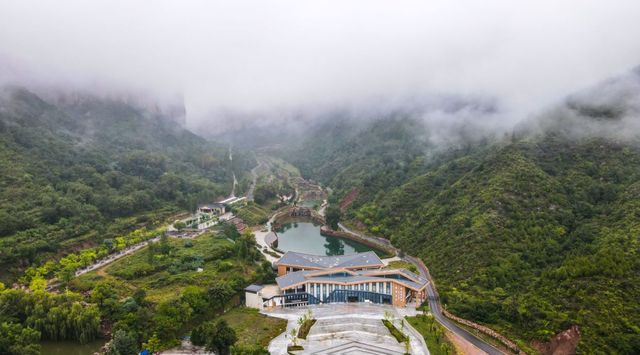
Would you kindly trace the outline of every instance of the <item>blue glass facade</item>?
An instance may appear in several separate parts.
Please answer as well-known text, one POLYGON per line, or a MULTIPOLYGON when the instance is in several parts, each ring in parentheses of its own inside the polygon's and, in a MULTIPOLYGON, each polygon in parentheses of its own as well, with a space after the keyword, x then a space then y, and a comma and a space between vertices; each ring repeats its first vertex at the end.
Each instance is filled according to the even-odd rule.
POLYGON ((325 299, 324 303, 335 303, 358 302, 363 302, 368 301, 373 303, 386 304, 392 304, 392 295, 383 294, 374 292, 366 291, 360 291, 341 289, 339 289, 332 292, 327 299, 325 299))

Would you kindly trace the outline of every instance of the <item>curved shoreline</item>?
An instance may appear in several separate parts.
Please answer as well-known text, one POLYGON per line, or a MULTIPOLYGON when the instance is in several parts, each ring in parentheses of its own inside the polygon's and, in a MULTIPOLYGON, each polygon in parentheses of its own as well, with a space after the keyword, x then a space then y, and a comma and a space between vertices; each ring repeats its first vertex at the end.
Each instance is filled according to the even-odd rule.
POLYGON ((397 255, 398 250, 389 244, 384 244, 376 241, 370 238, 365 238, 361 237, 356 234, 342 231, 336 231, 332 229, 327 225, 323 225, 320 229, 320 234, 324 236, 332 237, 354 241, 367 246, 377 251, 382 252, 386 254, 390 257, 397 255))

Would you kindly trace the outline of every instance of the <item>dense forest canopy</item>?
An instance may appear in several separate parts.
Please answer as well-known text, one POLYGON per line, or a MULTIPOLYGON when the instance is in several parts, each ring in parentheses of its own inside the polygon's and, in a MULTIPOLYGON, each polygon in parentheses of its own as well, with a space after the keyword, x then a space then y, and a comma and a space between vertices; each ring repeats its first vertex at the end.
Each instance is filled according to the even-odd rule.
MULTIPOLYGON (((172 215, 194 211, 198 203, 209 202, 229 195, 234 175, 241 180, 257 162, 245 151, 233 149, 231 160, 229 146, 208 141, 183 128, 171 111, 166 112, 123 100, 96 97, 85 93, 35 92, 19 87, 6 87, 0 93, 0 217, 0 278, 8 285, 18 279, 26 288, 8 288, 0 281, 0 354, 39 354, 41 340, 88 342, 104 336, 113 336, 112 352, 121 354, 136 353, 142 348, 157 350, 176 346, 183 335, 205 320, 217 317, 242 289, 251 282, 273 282, 274 275, 269 264, 263 264, 252 235, 240 235, 233 225, 223 225, 196 239, 185 241, 164 236, 141 251, 111 264, 101 273, 75 277, 76 270, 106 256, 161 234, 172 215), (54 284, 54 279, 59 289, 50 293, 46 288, 54 284)), ((256 345, 255 353, 264 353, 261 345, 256 345)))
POLYGON ((597 88, 576 95, 535 122, 528 122, 506 137, 492 141, 478 141, 445 148, 436 147, 424 138, 424 125, 410 115, 385 117, 370 123, 331 122, 302 145, 281 153, 300 167, 306 177, 317 179, 334 189, 334 204, 357 191, 356 197, 343 218, 367 229, 369 233, 389 238, 397 246, 422 258, 433 273, 445 307, 457 315, 488 325, 518 341, 523 348, 531 351, 533 340, 548 341, 552 335, 577 324, 582 334, 578 349, 582 353, 636 353, 640 348, 639 308, 640 290, 640 199, 640 140, 633 134, 638 118, 638 72, 620 80, 604 83, 608 90, 615 89, 618 95, 602 95, 597 88))
POLYGON ((70 93, 58 92, 38 94, 21 87, 4 87, 0 94, 0 227, 0 263, 3 267, 0 279, 10 281, 26 266, 34 262, 41 263, 53 255, 83 246, 95 244, 183 210, 193 210, 199 202, 209 202, 230 192, 233 172, 241 176, 255 164, 252 157, 237 151, 232 162, 228 158, 228 146, 211 143, 181 127, 171 115, 120 100, 95 97, 85 93, 70 93))

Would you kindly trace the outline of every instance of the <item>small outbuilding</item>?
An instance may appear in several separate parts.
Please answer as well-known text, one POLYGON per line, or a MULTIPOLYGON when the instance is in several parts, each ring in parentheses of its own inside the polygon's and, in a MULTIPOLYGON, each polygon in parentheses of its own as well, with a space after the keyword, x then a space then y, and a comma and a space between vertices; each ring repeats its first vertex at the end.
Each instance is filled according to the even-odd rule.
POLYGON ((261 285, 252 284, 245 288, 245 306, 253 308, 261 309, 263 301, 260 292, 264 287, 261 285))
POLYGON ((281 301, 280 299, 274 300, 273 301, 274 297, 280 295, 280 288, 276 285, 262 285, 252 284, 245 288, 245 306, 258 309, 262 309, 265 308, 265 303, 268 303, 268 306, 280 305, 281 301))
POLYGON ((217 215, 221 215, 225 213, 225 206, 222 204, 218 203, 214 203, 212 204, 207 204, 198 206, 198 211, 200 214, 217 215))

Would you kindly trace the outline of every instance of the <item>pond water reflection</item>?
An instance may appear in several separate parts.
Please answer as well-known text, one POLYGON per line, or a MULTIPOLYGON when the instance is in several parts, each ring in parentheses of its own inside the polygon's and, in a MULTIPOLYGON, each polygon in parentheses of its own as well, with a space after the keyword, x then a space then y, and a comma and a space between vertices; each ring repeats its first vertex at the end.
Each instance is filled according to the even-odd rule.
POLYGON ((278 249, 285 251, 293 251, 316 255, 325 255, 329 256, 359 253, 369 251, 377 251, 369 246, 356 242, 333 237, 323 236, 320 233, 320 224, 309 221, 293 221, 284 224, 276 231, 278 238, 278 249))

